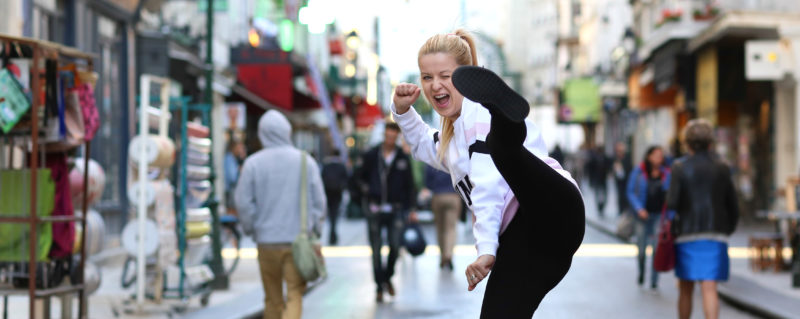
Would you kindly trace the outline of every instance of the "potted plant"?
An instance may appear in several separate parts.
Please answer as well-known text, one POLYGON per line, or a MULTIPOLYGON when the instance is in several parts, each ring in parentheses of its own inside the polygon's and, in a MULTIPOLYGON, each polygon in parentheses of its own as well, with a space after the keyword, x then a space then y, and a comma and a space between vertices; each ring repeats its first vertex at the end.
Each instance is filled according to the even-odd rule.
POLYGON ((718 6, 714 3, 708 3, 704 8, 700 9, 695 9, 693 12, 693 16, 694 20, 699 21, 710 20, 717 16, 720 11, 718 6))
POLYGON ((658 28, 662 26, 667 23, 680 21, 683 11, 680 9, 673 9, 675 10, 667 9, 663 9, 662 11, 662 15, 660 21, 656 24, 656 28, 658 28))

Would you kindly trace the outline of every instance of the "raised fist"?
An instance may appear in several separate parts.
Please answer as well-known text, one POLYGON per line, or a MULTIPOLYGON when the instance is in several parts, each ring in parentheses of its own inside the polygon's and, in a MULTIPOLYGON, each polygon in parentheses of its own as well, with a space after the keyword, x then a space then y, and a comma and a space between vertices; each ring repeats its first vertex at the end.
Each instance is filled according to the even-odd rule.
POLYGON ((394 95, 393 100, 397 113, 400 114, 407 112, 410 107, 418 98, 420 94, 421 90, 417 85, 409 83, 401 83, 396 86, 394 95))

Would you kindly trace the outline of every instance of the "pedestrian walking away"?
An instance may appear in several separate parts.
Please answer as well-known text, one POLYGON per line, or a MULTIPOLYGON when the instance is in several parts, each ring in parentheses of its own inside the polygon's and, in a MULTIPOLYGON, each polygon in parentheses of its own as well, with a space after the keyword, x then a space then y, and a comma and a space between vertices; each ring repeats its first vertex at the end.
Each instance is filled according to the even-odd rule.
MULTIPOLYGON (((646 249, 649 244, 652 248, 655 253, 657 227, 663 213, 665 205, 665 198, 670 179, 670 169, 664 165, 664 151, 660 146, 652 146, 647 149, 644 159, 640 165, 633 169, 626 188, 626 193, 636 219, 635 230, 637 240, 638 284, 643 286, 645 277, 646 249)), ((656 289, 658 284, 658 274, 653 265, 651 269, 651 279, 650 283, 651 289, 656 289)))
POLYGON ((257 245, 259 268, 265 295, 264 319, 291 319, 302 318, 302 298, 307 284, 298 271, 293 258, 291 245, 301 230, 300 197, 302 187, 307 187, 308 229, 319 233, 325 214, 326 200, 318 166, 312 157, 291 145, 291 124, 279 111, 267 111, 258 122, 259 138, 264 148, 246 159, 236 188, 235 201, 243 229, 246 234, 252 236, 257 245), (301 167, 302 157, 306 158, 306 166, 307 185, 301 185, 302 175, 301 167), (283 284, 286 284, 287 295, 284 301, 283 284))
POLYGON ((397 124, 389 122, 385 126, 383 142, 363 154, 362 167, 360 172, 359 180, 362 186, 362 199, 366 201, 364 206, 368 229, 368 234, 372 252, 373 273, 376 284, 376 302, 383 302, 383 291, 388 292, 390 296, 395 296, 395 290, 391 280, 394 274, 396 262, 399 254, 401 233, 407 219, 414 219, 411 209, 415 206, 416 195, 409 156, 396 144, 400 130, 397 124), (384 265, 381 251, 383 244, 382 233, 385 228, 390 252, 384 265))
POLYGON ((739 216, 738 202, 730 168, 712 150, 714 130, 706 120, 698 119, 689 122, 683 132, 683 141, 689 151, 688 155, 675 161, 672 166, 672 177, 667 195, 667 210, 675 210, 674 225, 676 255, 675 274, 680 280, 680 289, 678 305, 679 318, 688 319, 691 315, 693 290, 696 282, 700 282, 705 319, 715 319, 719 317, 719 299, 717 289, 717 281, 728 281, 730 269, 728 251, 728 238, 736 228, 739 216))
POLYGON ((549 157, 539 128, 526 118, 530 108, 526 100, 505 85, 502 79, 487 69, 477 67, 476 49, 472 35, 462 30, 453 33, 436 35, 428 39, 419 51, 418 60, 422 88, 410 83, 402 83, 396 87, 392 108, 394 117, 402 129, 415 157, 438 169, 449 173, 452 184, 474 215, 473 233, 476 239, 477 258, 464 272, 471 291, 490 274, 483 300, 480 318, 530 318, 546 294, 561 281, 571 266, 572 258, 584 238, 585 217, 582 197, 575 181, 556 161, 549 157), (411 105, 422 92, 441 118, 441 131, 428 127, 411 105))
POLYGON ((346 165, 341 160, 339 151, 334 149, 329 156, 324 159, 322 170, 322 179, 327 200, 328 219, 330 223, 329 243, 335 246, 338 242, 338 235, 336 230, 336 226, 342 201, 342 195, 347 186, 349 178, 346 165))

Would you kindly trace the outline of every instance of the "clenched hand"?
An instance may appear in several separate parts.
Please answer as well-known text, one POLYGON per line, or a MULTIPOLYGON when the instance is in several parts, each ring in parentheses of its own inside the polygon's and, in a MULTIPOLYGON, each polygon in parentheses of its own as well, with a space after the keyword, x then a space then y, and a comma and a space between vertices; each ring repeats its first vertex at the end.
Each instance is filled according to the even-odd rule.
POLYGON ((410 107, 418 98, 420 94, 421 90, 417 85, 409 83, 401 83, 396 86, 393 101, 395 105, 396 110, 398 114, 403 114, 408 111, 410 107))

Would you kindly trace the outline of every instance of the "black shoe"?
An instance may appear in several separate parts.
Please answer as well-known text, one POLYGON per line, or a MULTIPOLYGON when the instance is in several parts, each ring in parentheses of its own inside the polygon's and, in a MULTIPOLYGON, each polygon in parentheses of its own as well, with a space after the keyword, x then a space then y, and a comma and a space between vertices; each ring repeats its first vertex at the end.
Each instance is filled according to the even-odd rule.
POLYGON ((638 285, 641 286, 643 285, 644 281, 644 277, 643 275, 639 275, 638 280, 638 285))
POLYGON ((337 245, 338 241, 338 236, 334 234, 331 234, 329 241, 330 245, 334 246, 337 245))
POLYGON ((651 285, 651 289, 653 290, 657 290, 658 286, 656 283, 652 283, 651 285))
POLYGON ((378 303, 382 303, 384 301, 383 298, 383 291, 379 289, 376 293, 376 302, 378 303))
POLYGON ((461 66, 455 70, 452 76, 452 82, 455 87, 462 95, 470 100, 480 103, 491 111, 496 111, 506 118, 514 122, 523 122, 528 115, 530 110, 529 103, 521 96, 507 85, 498 75, 487 69, 475 66, 461 66))

